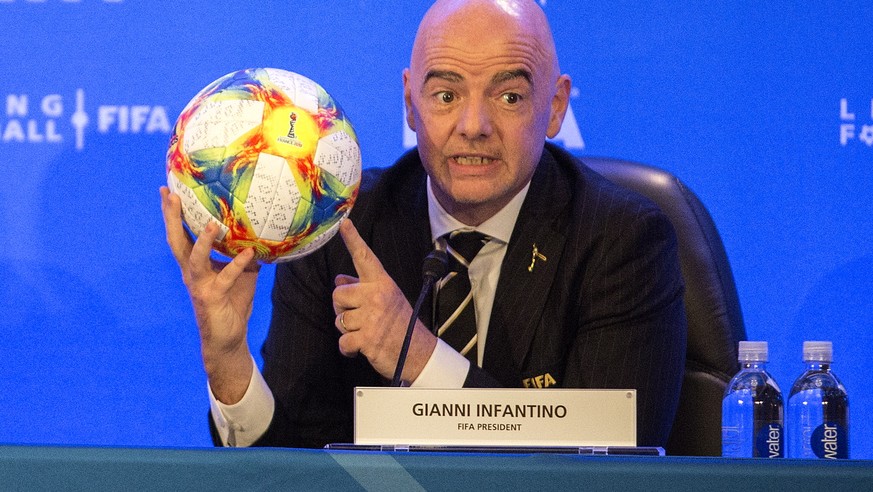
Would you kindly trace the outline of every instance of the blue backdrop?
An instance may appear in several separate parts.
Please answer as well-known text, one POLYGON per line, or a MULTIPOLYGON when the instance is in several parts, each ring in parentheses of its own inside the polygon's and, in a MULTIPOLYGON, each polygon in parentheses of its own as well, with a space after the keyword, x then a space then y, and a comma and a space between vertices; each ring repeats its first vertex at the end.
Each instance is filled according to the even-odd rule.
MULTIPOLYGON (((429 1, 365 0, 331 3, 313 0, 249 5, 221 0, 199 2, 108 0, 0 0, 0 165, 6 182, 0 189, 4 233, 0 242, 0 443, 186 446, 207 445, 205 382, 190 305, 164 238, 157 188, 165 182, 164 159, 170 128, 188 99, 214 78, 243 67, 272 66, 299 72, 319 82, 344 106, 360 137, 365 166, 386 166, 415 140, 404 128, 401 79, 417 23, 429 1)), ((870 384, 873 299, 873 206, 869 192, 873 173, 873 9, 860 1, 837 6, 824 2, 655 2, 541 0, 554 28, 563 70, 574 78, 570 114, 558 140, 576 153, 636 159, 674 171, 704 200, 721 230, 736 278, 750 338, 770 341, 772 371, 786 393, 802 367, 800 353, 803 339, 833 340, 836 371, 850 392, 852 457, 873 459, 873 388, 870 384)), ((264 269, 249 340, 258 349, 269 318, 269 288, 274 270, 264 269)))

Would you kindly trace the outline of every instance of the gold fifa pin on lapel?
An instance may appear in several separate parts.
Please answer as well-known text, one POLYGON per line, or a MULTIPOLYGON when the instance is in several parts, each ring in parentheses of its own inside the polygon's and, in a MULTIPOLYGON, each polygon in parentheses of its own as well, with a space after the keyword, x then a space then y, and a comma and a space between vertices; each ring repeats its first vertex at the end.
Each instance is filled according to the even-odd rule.
POLYGON ((534 242, 532 250, 532 260, 528 268, 528 272, 532 272, 536 263, 538 259, 542 260, 543 262, 547 261, 547 257, 540 253, 536 244, 534 242))

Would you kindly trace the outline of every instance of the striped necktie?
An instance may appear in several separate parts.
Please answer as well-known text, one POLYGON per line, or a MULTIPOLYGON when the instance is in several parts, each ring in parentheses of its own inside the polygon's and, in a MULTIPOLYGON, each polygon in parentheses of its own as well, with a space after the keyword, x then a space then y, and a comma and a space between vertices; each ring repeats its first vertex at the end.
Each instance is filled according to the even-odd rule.
POLYGON ((477 364, 477 332, 475 311, 468 270, 469 264, 480 250, 491 238, 481 233, 473 231, 454 231, 446 237, 447 249, 451 270, 441 281, 438 288, 436 318, 438 325, 438 335, 457 351, 469 359, 473 364, 477 364))

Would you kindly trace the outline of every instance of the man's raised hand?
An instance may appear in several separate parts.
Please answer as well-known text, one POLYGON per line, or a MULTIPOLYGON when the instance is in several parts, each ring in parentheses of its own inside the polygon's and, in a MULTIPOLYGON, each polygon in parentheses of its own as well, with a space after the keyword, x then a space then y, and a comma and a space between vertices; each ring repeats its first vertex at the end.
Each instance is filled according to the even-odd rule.
POLYGON ((218 400, 228 404, 236 403, 244 395, 251 377, 253 367, 246 337, 248 321, 252 311, 256 283, 259 268, 254 259, 254 251, 249 247, 227 264, 213 260, 210 255, 213 243, 220 232, 216 224, 208 224, 195 242, 183 228, 180 199, 165 187, 160 187, 161 202, 168 244, 179 266, 193 306, 201 340, 201 350, 205 368, 213 393, 218 400))
MULTIPOLYGON (((340 234, 351 256, 358 278, 342 275, 336 276, 333 297, 334 309, 337 316, 335 322, 337 328, 342 334, 339 340, 339 349, 345 356, 364 355, 375 369, 385 378, 392 378, 412 311, 412 307, 394 281, 384 269, 380 261, 361 237, 350 220, 345 220, 340 227, 340 234)), ((420 373, 436 346, 436 338, 417 320, 402 378, 412 382, 420 373)))

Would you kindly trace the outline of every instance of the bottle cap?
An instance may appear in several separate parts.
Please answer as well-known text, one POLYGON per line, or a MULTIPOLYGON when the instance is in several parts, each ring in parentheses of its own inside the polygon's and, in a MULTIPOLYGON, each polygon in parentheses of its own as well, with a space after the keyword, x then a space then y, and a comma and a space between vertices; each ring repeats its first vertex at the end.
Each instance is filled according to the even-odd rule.
POLYGON ((832 342, 828 341, 805 341, 803 344, 803 362, 832 362, 833 349, 832 348, 832 342))
POLYGON ((738 360, 741 362, 768 362, 768 343, 765 341, 739 341, 738 360))

